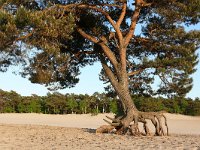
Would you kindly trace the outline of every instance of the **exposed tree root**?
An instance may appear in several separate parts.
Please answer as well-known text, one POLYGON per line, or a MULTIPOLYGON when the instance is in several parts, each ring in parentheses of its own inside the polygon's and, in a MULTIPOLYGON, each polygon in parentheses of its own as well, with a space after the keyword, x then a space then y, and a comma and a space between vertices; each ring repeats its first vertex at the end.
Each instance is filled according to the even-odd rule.
POLYGON ((167 135, 168 135, 168 130, 167 119, 165 115, 164 114, 165 112, 163 111, 159 111, 161 112, 139 112, 139 118, 147 119, 151 120, 154 126, 155 126, 156 132, 155 130, 155 135, 160 135, 158 136, 167 135), (163 125, 162 122, 162 117, 164 118, 165 122, 165 124, 167 132, 166 134, 165 135, 163 125), (156 120, 157 118, 157 122, 156 120))
POLYGON ((115 128, 115 126, 109 125, 104 125, 100 126, 100 127, 96 129, 96 134, 101 133, 112 133, 115 128))
POLYGON ((163 111, 157 112, 144 112, 138 111, 138 112, 137 116, 134 116, 132 120, 133 122, 134 120, 134 124, 129 124, 127 129, 127 124, 124 125, 123 119, 126 117, 120 116, 113 118, 106 116, 109 119, 113 121, 111 122, 105 119, 103 120, 105 121, 112 126, 113 126, 117 129, 116 134, 126 134, 128 129, 131 133, 131 134, 137 136, 143 134, 139 131, 138 122, 142 122, 143 123, 143 127, 145 132, 145 135, 150 135, 150 131, 147 125, 147 123, 146 119, 151 120, 155 128, 155 135, 161 136, 164 135, 169 135, 168 134, 168 128, 166 116, 162 113, 164 113, 163 111), (162 121, 162 116, 165 120, 165 124, 167 131, 167 133, 165 134, 164 131, 162 121))
POLYGON ((140 133, 139 129, 136 124, 132 124, 131 126, 130 124, 130 129, 131 135, 136 136, 140 136, 141 135, 141 131, 140 133))

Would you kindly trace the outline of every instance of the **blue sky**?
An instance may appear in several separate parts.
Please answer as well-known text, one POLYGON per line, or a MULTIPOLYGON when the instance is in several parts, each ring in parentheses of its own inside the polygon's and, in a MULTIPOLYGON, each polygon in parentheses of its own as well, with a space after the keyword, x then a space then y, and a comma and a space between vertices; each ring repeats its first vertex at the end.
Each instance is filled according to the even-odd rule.
MULTIPOLYGON (((19 75, 15 75, 13 74, 11 68, 10 70, 4 73, 0 73, 0 89, 7 91, 8 91, 12 90, 17 92, 22 95, 29 95, 33 94, 42 95, 46 95, 46 94, 48 91, 46 87, 38 84, 33 84, 27 79, 23 78, 19 75)), ((92 94, 95 92, 103 92, 104 90, 103 85, 104 87, 103 82, 99 81, 99 77, 98 75, 100 71, 101 67, 102 66, 98 63, 96 63, 92 66, 88 66, 82 69, 81 68, 80 82, 73 88, 69 88, 62 90, 60 90, 58 91, 64 94, 68 93, 85 94, 92 94)))
MULTIPOLYGON (((0 89, 7 91, 13 90, 22 95, 25 96, 33 94, 36 94, 41 96, 46 94, 49 91, 44 86, 37 84, 33 84, 28 81, 29 80, 21 77, 22 76, 12 74, 11 70, 5 73, 0 73, 0 89)), ((97 63, 93 65, 95 66, 88 66, 84 68, 81 70, 80 81, 76 86, 76 87, 69 89, 59 90, 59 92, 64 94, 68 93, 85 94, 92 94, 95 92, 103 92, 104 90, 104 83, 99 80, 99 76, 98 75, 102 66, 98 63, 97 63)), ((193 88, 187 96, 191 98, 200 97, 200 77, 200 64, 198 64, 197 69, 197 73, 196 71, 194 75, 193 73, 194 84, 193 88)))

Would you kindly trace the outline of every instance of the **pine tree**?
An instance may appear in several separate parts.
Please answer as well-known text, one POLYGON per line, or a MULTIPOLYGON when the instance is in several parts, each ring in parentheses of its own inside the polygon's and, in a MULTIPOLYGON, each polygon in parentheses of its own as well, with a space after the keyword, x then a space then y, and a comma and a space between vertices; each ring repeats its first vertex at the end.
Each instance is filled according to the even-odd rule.
POLYGON ((73 0, 69 1, 51 0, 38 1, 2 0, 0 3, 0 45, 1 55, 0 66, 2 71, 6 71, 7 66, 20 64, 21 62, 24 66, 23 76, 28 76, 31 82, 44 84, 53 88, 59 88, 72 87, 78 82, 79 68, 92 64, 96 61, 101 62, 103 70, 101 76, 102 79, 109 82, 123 104, 124 108, 124 116, 121 120, 122 126, 125 132, 133 118, 136 122, 138 118, 138 112, 131 98, 131 93, 152 94, 177 95, 183 96, 192 88, 192 80, 190 75, 195 72, 195 65, 198 63, 196 51, 199 47, 200 37, 200 32, 197 30, 186 32, 184 26, 194 25, 199 23, 200 4, 199 0, 167 0, 163 1, 157 0, 134 0, 130 1, 122 0, 73 0), (157 91, 153 91, 152 85, 156 77, 160 79, 161 84, 157 91), (140 34, 136 34, 137 25, 142 27, 140 34))

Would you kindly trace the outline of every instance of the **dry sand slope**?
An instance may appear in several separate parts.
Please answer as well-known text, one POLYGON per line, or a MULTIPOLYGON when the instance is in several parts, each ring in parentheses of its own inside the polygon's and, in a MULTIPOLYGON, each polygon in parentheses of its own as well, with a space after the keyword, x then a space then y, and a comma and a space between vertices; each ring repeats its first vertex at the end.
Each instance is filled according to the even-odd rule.
POLYGON ((80 149, 85 150, 99 150, 103 149, 107 150, 114 149, 125 149, 123 150, 139 149, 143 150, 144 149, 166 149, 181 150, 185 149, 192 150, 200 150, 200 118, 180 115, 166 114, 168 120, 169 128, 171 135, 163 137, 141 137, 123 136, 111 134, 101 134, 96 135, 94 129, 105 123, 102 119, 105 118, 105 115, 113 116, 113 114, 102 114, 97 116, 85 115, 54 115, 32 114, 0 114, 0 150, 24 150, 70 150, 76 150, 80 149))

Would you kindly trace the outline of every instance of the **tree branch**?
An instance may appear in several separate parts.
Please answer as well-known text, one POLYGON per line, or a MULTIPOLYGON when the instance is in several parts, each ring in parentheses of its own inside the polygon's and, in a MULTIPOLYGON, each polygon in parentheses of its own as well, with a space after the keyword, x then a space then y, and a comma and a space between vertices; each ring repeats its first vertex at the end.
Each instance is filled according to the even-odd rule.
POLYGON ((137 22, 137 20, 139 16, 141 8, 140 2, 141 4, 142 0, 134 0, 136 1, 135 6, 135 10, 131 19, 131 23, 129 31, 125 37, 125 45, 127 46, 128 45, 130 41, 133 36, 137 22))
POLYGON ((104 58, 102 57, 104 56, 100 56, 101 63, 103 68, 111 83, 115 89, 118 89, 119 87, 118 81, 112 71, 108 66, 104 58))
POLYGON ((112 7, 121 8, 123 7, 117 4, 96 4, 94 5, 90 4, 86 4, 80 3, 78 4, 73 4, 61 5, 59 4, 52 7, 59 6, 61 8, 70 8, 77 7, 85 5, 86 6, 92 6, 97 7, 95 6, 108 7, 112 7))
POLYGON ((18 41, 26 39, 33 35, 34 31, 33 29, 33 31, 25 35, 19 37, 14 40, 17 41, 18 41))
POLYGON ((91 55, 96 53, 93 51, 80 51, 76 53, 73 53, 73 54, 78 60, 80 57, 80 55, 85 54, 91 55))
POLYGON ((101 42, 100 41, 96 39, 96 38, 91 35, 88 34, 80 28, 78 26, 77 30, 82 36, 90 41, 91 41, 97 44, 97 43, 101 42))
POLYGON ((131 19, 131 23, 129 31, 125 38, 125 45, 127 46, 133 36, 136 26, 139 15, 142 7, 148 7, 152 5, 152 3, 146 3, 145 1, 141 0, 135 0, 135 3, 132 4, 135 5, 135 10, 131 19))
POLYGON ((116 70, 117 72, 118 68, 118 63, 114 54, 106 45, 105 42, 106 41, 98 40, 94 37, 93 36, 88 34, 81 29, 82 28, 77 28, 77 30, 82 36, 90 41, 94 42, 96 44, 100 45, 104 53, 110 61, 116 70))
POLYGON ((119 70, 118 65, 118 61, 117 63, 116 56, 114 54, 105 44, 101 43, 99 44, 102 48, 104 53, 108 58, 112 64, 116 71, 116 72, 120 72, 117 70, 119 70))
POLYGON ((124 18, 126 13, 127 5, 126 3, 123 3, 122 11, 118 20, 116 24, 118 25, 116 26, 120 26, 124 18))
POLYGON ((135 3, 132 4, 135 5, 135 10, 131 19, 131 23, 129 31, 125 38, 125 45, 127 46, 133 36, 137 22, 138 16, 139 18, 140 11, 142 7, 148 7, 152 5, 152 3, 146 3, 145 1, 141 0, 135 0, 135 3))
POLYGON ((134 38, 136 42, 150 42, 151 40, 149 38, 141 37, 136 37, 134 38))
POLYGON ((132 76, 138 74, 144 70, 145 69, 138 69, 140 70, 133 71, 128 73, 128 76, 132 76))
POLYGON ((11 45, 15 42, 26 39, 31 36, 32 36, 34 32, 33 31, 31 32, 26 35, 18 37, 17 38, 12 40, 12 41, 7 42, 6 45, 11 45))

